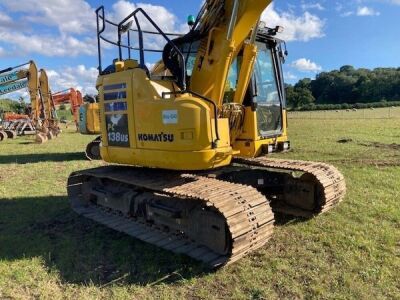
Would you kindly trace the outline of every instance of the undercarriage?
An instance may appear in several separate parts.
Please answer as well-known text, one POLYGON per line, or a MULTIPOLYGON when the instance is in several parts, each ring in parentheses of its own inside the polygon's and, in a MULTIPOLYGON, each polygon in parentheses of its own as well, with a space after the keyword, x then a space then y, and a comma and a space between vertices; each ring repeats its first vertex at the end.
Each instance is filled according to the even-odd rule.
POLYGON ((264 245, 272 235, 274 223, 274 212, 303 217, 311 217, 327 211, 335 206, 343 199, 346 189, 343 176, 333 167, 327 164, 298 161, 269 159, 263 157, 254 159, 237 158, 231 166, 209 171, 187 174, 187 173, 135 167, 110 166, 73 173, 68 180, 68 193, 73 209, 83 216, 121 232, 170 251, 187 255, 212 267, 217 267, 231 263, 264 245))

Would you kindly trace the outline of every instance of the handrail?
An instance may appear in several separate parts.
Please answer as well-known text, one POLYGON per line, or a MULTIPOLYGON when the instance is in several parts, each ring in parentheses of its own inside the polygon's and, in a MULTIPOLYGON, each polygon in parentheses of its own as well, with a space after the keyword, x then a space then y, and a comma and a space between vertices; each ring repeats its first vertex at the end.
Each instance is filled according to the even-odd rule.
MULTIPOLYGON (((164 33, 168 36, 174 36, 179 37, 184 35, 185 34, 177 33, 164 33)), ((143 33, 148 34, 159 35, 159 33, 154 31, 142 30, 143 33)), ((106 19, 105 18, 105 23, 107 23, 116 27, 118 27, 118 24, 106 19)), ((138 31, 137 29, 129 29, 129 31, 135 32, 139 32, 138 31)), ((104 17, 100 16, 101 19, 104 17)))
POLYGON ((140 26, 137 16, 138 13, 141 13, 151 24, 167 42, 167 43, 171 45, 178 55, 182 63, 181 74, 181 79, 178 83, 184 91, 186 88, 186 69, 185 60, 184 56, 180 50, 170 39, 160 28, 145 11, 141 8, 137 8, 135 11, 130 14, 125 18, 118 24, 118 42, 120 54, 120 60, 122 55, 121 42, 121 35, 122 27, 130 18, 134 17, 139 36, 140 58, 140 63, 143 67, 145 65, 144 56, 143 33, 140 26))
POLYGON ((138 51, 140 58, 140 66, 145 69, 145 52, 163 53, 163 50, 153 49, 145 49, 144 44, 144 34, 161 35, 178 55, 182 63, 181 77, 179 80, 178 85, 184 90, 186 90, 186 67, 184 55, 181 51, 171 40, 168 36, 181 36, 180 34, 170 33, 164 33, 160 28, 142 8, 138 8, 117 24, 105 18, 104 6, 100 6, 96 11, 97 23, 98 54, 99 69, 100 75, 103 71, 102 66, 101 41, 103 41, 118 47, 119 56, 119 60, 122 60, 122 49, 128 49, 128 57, 131 58, 131 50, 138 51), (118 41, 116 42, 110 40, 103 36, 102 35, 106 27, 106 23, 117 27, 118 31, 118 41), (156 31, 143 30, 140 25, 137 15, 140 12, 156 30, 156 31), (130 32, 136 32, 138 35, 139 47, 132 47, 131 44, 130 32), (136 29, 131 29, 125 30, 124 25, 133 17, 136 24, 136 29), (127 32, 128 45, 122 43, 122 35, 127 32))

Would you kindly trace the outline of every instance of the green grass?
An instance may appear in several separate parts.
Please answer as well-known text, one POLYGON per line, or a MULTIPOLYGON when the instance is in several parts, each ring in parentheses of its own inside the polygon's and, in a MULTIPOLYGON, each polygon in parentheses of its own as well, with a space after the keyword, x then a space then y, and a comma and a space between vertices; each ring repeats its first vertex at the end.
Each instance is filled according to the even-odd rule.
POLYGON ((348 187, 346 199, 341 205, 329 213, 308 221, 297 219, 276 227, 273 238, 265 247, 232 265, 212 273, 200 264, 184 256, 178 256, 113 231, 77 216, 69 207, 66 196, 66 179, 72 171, 97 166, 103 163, 85 161, 82 152, 86 144, 93 137, 76 134, 70 129, 60 137, 43 145, 32 144, 32 138, 20 138, 0 143, 0 298, 87 299, 113 298, 124 299, 299 299, 378 299, 389 298, 400 299, 400 185, 400 128, 398 120, 388 119, 327 120, 289 119, 289 127, 293 151, 276 157, 325 161, 336 165, 345 175, 348 187), (336 143, 341 139, 346 139, 348 143, 336 143))

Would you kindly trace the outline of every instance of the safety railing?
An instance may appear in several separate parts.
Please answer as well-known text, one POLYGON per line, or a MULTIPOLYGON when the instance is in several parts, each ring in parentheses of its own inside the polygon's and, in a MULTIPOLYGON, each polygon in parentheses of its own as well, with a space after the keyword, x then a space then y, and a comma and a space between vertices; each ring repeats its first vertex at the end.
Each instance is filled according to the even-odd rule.
POLYGON ((186 68, 184 56, 179 48, 171 41, 170 37, 178 37, 182 35, 174 33, 165 33, 142 8, 138 8, 120 22, 116 23, 106 19, 105 14, 104 6, 100 6, 96 11, 97 27, 98 53, 98 59, 100 75, 103 71, 102 66, 102 52, 101 41, 111 44, 118 47, 119 60, 123 60, 123 49, 127 49, 128 55, 128 59, 131 59, 132 55, 132 51, 139 51, 139 57, 140 67, 147 69, 145 62, 145 52, 155 52, 162 53, 163 49, 149 49, 144 47, 144 35, 157 35, 163 37, 165 40, 176 52, 181 62, 182 67, 180 81, 178 84, 184 90, 186 90, 186 68), (117 28, 117 41, 113 41, 104 36, 104 32, 106 31, 106 24, 113 26, 117 28), (143 30, 139 21, 138 16, 139 14, 145 18, 155 29, 155 31, 143 30), (137 33, 138 47, 132 46, 131 42, 132 40, 131 33, 137 33), (122 38, 125 33, 127 36, 127 44, 122 43, 122 38), (133 19, 136 25, 136 29, 130 29, 133 19))

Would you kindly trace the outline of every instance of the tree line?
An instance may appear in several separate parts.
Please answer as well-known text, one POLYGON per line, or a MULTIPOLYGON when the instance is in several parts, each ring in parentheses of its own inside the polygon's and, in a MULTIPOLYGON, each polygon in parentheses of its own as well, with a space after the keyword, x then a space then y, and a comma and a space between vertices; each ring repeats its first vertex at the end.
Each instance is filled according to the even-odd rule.
POLYGON ((331 109, 350 108, 382 107, 389 106, 400 106, 400 68, 377 68, 372 70, 361 68, 356 70, 353 66, 347 65, 337 70, 319 73, 315 79, 304 78, 294 85, 286 85, 287 103, 289 108, 295 110, 331 109))

